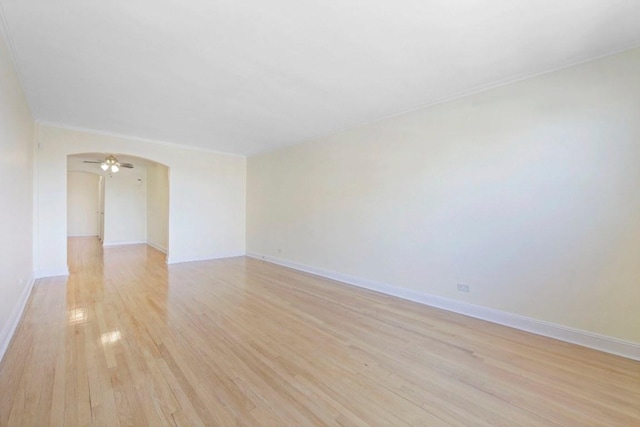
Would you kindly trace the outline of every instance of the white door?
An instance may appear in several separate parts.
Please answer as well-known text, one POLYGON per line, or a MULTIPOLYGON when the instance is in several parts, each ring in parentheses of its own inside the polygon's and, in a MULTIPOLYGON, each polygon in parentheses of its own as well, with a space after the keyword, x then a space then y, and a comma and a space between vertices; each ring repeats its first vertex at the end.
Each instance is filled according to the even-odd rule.
POLYGON ((98 184, 98 212, 97 210, 99 229, 99 239, 104 242, 104 205, 105 207, 104 187, 105 183, 104 176, 100 176, 98 184))

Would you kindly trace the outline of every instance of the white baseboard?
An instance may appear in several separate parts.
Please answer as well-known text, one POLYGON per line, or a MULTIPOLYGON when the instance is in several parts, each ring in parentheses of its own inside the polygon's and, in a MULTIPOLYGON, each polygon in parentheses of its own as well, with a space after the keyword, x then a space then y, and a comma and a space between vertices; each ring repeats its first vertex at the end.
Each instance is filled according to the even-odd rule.
POLYGON ((105 247, 119 246, 128 245, 143 244, 147 244, 147 240, 142 240, 138 241, 108 241, 103 242, 102 246, 105 247))
POLYGON ((64 266, 66 267, 61 268, 45 269, 37 270, 35 274, 35 278, 37 279, 49 277, 68 276, 69 272, 68 267, 64 266))
POLYGON ((164 247, 158 244, 157 244, 147 241, 146 244, 159 251, 164 253, 166 256, 167 252, 167 249, 164 247))
POLYGON ((102 246, 104 247, 123 246, 130 245, 145 244, 150 246, 166 254, 167 254, 167 249, 160 245, 150 242, 146 240, 141 240, 139 241, 113 241, 103 242, 102 246))
POLYGON ((14 309, 2 330, 0 333, 0 360, 1 362, 10 344, 12 338, 18 326, 23 314, 35 282, 35 278, 30 276, 14 309))
POLYGON ((409 300, 423 304, 525 331, 617 355, 631 359, 640 361, 640 344, 566 326, 519 315, 443 297, 433 295, 400 287, 321 269, 257 253, 248 252, 246 256, 335 280, 348 284, 409 300))
POLYGON ((174 264, 190 262, 206 261, 220 259, 245 256, 245 252, 235 252, 233 253, 228 253, 217 255, 193 256, 182 257, 168 256, 167 264, 174 264))

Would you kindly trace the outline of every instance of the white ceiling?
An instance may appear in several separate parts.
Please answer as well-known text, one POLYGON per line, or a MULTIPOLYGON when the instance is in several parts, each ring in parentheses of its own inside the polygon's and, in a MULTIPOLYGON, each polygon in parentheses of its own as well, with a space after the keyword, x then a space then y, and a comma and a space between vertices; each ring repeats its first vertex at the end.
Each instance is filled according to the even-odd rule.
POLYGON ((640 44, 640 1, 636 0, 292 0, 0 0, 23 83, 36 120, 248 155, 285 146, 514 79, 538 73, 640 44))

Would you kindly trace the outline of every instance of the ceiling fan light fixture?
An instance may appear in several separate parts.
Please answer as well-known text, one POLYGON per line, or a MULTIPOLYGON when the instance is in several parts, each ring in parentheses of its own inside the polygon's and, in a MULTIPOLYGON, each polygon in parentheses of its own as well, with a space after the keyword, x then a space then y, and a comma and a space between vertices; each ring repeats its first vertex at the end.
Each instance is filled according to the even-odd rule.
POLYGON ((132 169, 134 168, 134 165, 130 163, 120 163, 116 157, 112 155, 108 155, 103 161, 98 160, 94 161, 90 160, 84 160, 83 163, 91 163, 98 164, 101 169, 105 172, 113 173, 117 172, 123 168, 132 169))

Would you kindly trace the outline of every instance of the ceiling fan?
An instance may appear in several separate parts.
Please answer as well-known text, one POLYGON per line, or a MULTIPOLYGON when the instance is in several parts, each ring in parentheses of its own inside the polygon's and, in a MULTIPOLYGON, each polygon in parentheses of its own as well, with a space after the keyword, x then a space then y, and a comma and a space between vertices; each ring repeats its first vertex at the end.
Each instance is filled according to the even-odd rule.
POLYGON ((108 155, 103 161, 97 160, 99 161, 92 161, 86 160, 82 162, 87 163, 91 163, 100 164, 101 169, 105 171, 118 172, 121 167, 131 169, 135 167, 130 163, 120 163, 116 157, 112 155, 108 155))

